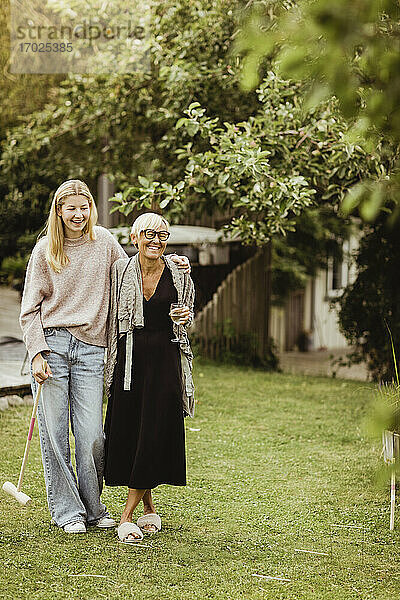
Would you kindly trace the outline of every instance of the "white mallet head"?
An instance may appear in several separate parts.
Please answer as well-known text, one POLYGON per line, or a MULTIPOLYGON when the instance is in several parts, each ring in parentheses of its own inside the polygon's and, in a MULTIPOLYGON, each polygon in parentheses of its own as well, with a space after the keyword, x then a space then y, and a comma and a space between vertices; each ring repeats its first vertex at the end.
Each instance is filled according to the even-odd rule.
POLYGON ((8 481, 3 484, 2 489, 7 493, 15 498, 20 504, 24 506, 28 506, 31 502, 31 498, 26 494, 22 492, 17 490, 16 486, 10 482, 9 483, 8 481))

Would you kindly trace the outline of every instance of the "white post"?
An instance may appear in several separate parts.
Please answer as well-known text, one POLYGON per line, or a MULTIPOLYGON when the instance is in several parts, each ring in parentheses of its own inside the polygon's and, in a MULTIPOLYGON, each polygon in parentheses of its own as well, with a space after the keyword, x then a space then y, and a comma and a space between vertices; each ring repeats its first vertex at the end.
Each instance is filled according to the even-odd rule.
POLYGON ((393 470, 391 477, 391 495, 390 516, 390 530, 392 531, 394 528, 395 505, 395 487, 396 483, 395 476, 395 471, 393 470))

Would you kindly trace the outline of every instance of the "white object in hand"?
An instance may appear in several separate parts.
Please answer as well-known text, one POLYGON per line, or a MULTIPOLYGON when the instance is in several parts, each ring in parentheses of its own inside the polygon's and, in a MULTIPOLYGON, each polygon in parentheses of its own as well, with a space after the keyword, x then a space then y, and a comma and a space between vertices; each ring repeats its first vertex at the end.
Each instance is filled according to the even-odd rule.
MULTIPOLYGON (((184 309, 186 309, 186 308, 181 301, 177 303, 172 303, 170 306, 170 310, 169 315, 174 323, 179 327, 180 325, 185 323, 187 319, 181 319, 181 314, 184 309)), ((180 341, 179 338, 179 332, 178 336, 172 339, 170 340, 173 342, 177 343, 180 341)))

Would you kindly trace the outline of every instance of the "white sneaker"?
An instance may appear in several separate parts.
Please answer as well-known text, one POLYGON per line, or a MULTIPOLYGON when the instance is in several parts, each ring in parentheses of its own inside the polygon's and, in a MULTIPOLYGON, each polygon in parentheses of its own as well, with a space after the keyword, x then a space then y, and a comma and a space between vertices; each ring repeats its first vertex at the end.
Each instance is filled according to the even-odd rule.
POLYGON ((116 521, 110 517, 106 516, 102 518, 97 522, 96 526, 100 528, 104 528, 104 529, 116 527, 116 521))
POLYGON ((67 533, 71 534, 80 533, 86 533, 86 527, 84 523, 82 522, 74 522, 76 523, 66 524, 63 528, 63 530, 67 533))

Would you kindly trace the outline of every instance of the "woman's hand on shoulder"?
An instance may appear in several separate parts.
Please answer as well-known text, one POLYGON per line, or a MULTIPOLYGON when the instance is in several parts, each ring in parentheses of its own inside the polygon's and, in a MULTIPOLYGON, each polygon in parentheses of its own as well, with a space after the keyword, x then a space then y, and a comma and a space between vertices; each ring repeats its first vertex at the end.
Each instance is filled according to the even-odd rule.
POLYGON ((172 254, 168 257, 177 265, 179 270, 181 270, 185 273, 186 273, 190 274, 191 270, 191 266, 188 257, 175 254, 172 254))
POLYGON ((45 361, 41 353, 39 353, 32 359, 32 371, 34 379, 37 383, 41 384, 48 378, 53 376, 50 368, 48 364, 45 365, 45 361))

